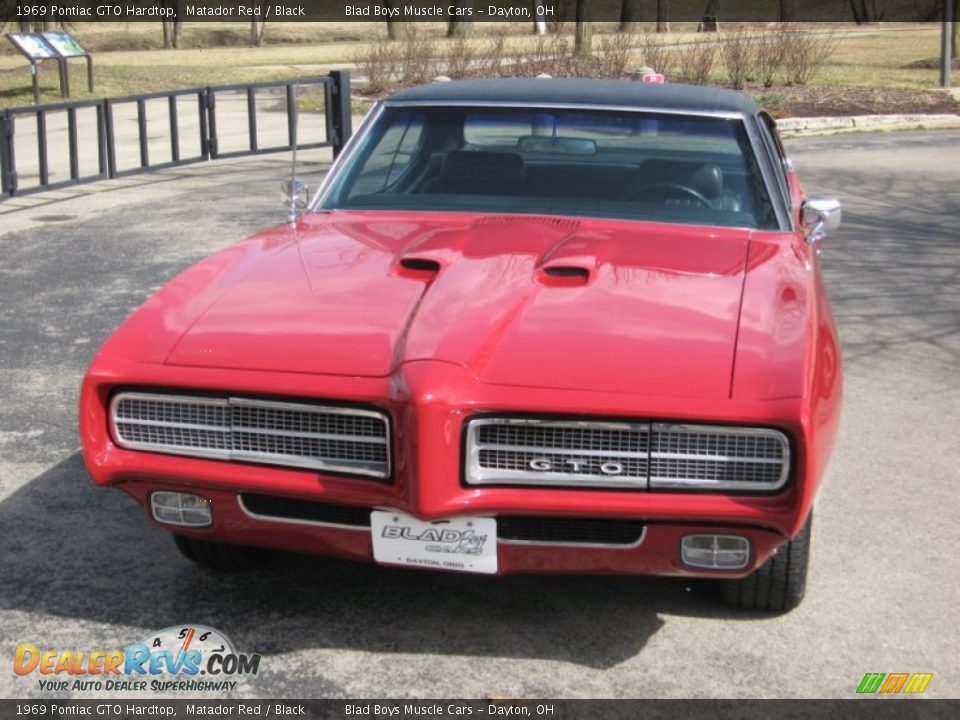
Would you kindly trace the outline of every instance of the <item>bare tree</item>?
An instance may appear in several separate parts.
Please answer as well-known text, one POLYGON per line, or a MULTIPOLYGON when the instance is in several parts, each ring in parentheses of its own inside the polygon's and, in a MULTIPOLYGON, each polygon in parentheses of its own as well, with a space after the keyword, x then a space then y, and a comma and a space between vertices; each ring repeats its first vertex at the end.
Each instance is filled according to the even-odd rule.
POLYGON ((254 47, 262 47, 264 38, 266 21, 252 20, 250 30, 250 45, 254 47))
POLYGON ((854 20, 858 25, 881 21, 884 15, 883 9, 878 9, 876 0, 849 0, 849 2, 854 20))
POLYGON ((264 41, 266 22, 267 13, 268 3, 266 0, 259 0, 254 4, 259 11, 259 15, 255 15, 251 21, 250 30, 250 45, 253 47, 262 47, 264 41))
POLYGON ((475 0, 454 0, 450 6, 453 9, 458 9, 465 12, 461 15, 452 15, 448 21, 447 37, 465 37, 469 35, 472 29, 473 22, 470 18, 471 14, 464 11, 471 10, 472 12, 475 0))
MULTIPOLYGON (((401 25, 401 21, 395 18, 392 14, 388 14, 387 27, 387 34, 388 40, 398 40, 398 30, 401 25)), ((396 0, 382 0, 381 5, 387 10, 395 11, 399 9, 396 0)))
MULTIPOLYGON (((11 3, 6 2, 0 3, 0 9, 4 16, 13 15, 20 17, 20 14, 14 13, 14 9, 26 5, 25 0, 15 0, 11 3)), ((19 32, 28 32, 32 29, 29 21, 20 19, 16 22, 19 32)), ((5 22, 0 28, 0 30, 5 30, 5 22)))
POLYGON ((622 32, 636 32, 639 28, 639 23, 641 16, 641 0, 621 0, 619 30, 622 32))
POLYGON ((591 0, 577 0, 576 13, 576 25, 574 50, 576 55, 584 57, 592 55, 592 23, 589 19, 590 13, 591 0))
POLYGON ((656 25, 656 32, 661 33, 669 33, 669 0, 657 0, 656 25))
POLYGON ((960 43, 960 16, 960 0, 954 0, 954 16, 952 31, 951 57, 954 58, 958 57, 958 43, 960 43))
POLYGON ((169 18, 162 21, 163 26, 164 44, 164 48, 170 48, 179 49, 182 45, 182 30, 183 24, 182 20, 183 14, 182 0, 163 0, 161 7, 172 9, 172 14, 169 18))

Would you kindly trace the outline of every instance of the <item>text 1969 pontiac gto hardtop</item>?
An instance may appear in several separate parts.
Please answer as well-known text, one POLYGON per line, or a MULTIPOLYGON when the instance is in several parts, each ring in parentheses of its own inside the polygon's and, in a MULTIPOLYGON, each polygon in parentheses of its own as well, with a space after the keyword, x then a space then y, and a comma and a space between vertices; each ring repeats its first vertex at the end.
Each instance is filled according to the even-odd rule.
POLYGON ((728 601, 744 607, 784 611, 798 604, 804 593, 813 506, 838 425, 841 388, 841 352, 819 265, 819 245, 840 220, 838 202, 805 198, 769 118, 739 93, 704 88, 619 82, 539 79, 447 82, 400 92, 375 107, 301 217, 209 256, 168 283, 129 318, 104 345, 89 369, 82 391, 81 423, 85 460, 95 483, 120 488, 135 498, 190 559, 212 566, 244 566, 272 547, 419 568, 486 573, 535 572, 622 573, 717 578, 728 601))

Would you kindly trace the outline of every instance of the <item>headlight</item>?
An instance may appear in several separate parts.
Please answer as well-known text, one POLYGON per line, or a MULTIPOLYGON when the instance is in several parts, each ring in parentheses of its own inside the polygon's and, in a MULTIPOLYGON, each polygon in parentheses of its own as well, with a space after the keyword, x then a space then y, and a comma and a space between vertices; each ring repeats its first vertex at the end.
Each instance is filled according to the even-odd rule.
POLYGON ((481 417, 469 421, 467 429, 465 481, 469 485, 571 486, 634 489, 688 489, 752 491, 779 490, 789 479, 790 445, 786 435, 777 429, 634 422, 481 417))

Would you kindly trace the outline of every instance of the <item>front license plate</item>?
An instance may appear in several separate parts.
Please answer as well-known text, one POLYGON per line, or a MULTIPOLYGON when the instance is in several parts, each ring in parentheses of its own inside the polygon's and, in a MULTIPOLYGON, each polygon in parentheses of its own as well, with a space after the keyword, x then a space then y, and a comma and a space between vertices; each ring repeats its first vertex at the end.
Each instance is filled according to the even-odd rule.
POLYGON ((492 518, 462 517, 430 522, 422 521, 400 512, 371 511, 371 526, 374 558, 377 562, 435 569, 492 574, 497 572, 496 520, 492 518))

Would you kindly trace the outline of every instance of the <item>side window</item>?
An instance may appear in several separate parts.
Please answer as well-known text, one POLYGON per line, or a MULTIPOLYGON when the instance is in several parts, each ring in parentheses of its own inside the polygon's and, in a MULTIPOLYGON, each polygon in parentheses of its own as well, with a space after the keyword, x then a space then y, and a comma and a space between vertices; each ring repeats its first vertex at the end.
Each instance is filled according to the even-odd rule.
POLYGON ((776 122, 767 112, 761 112, 760 116, 773 141, 778 154, 782 161, 786 162, 787 156, 780 139, 779 134, 776 128, 776 122))
POLYGON ((759 116, 761 118, 763 127, 766 129, 767 141, 771 144, 773 154, 778 162, 777 166, 779 171, 785 178, 788 164, 788 159, 776 128, 776 122, 770 115, 765 112, 761 112, 759 116))
POLYGON ((778 184, 786 205, 789 209, 791 203, 791 195, 786 174, 787 170, 787 159, 781 142, 777 133, 774 120, 765 111, 758 114, 760 120, 758 124, 761 137, 773 162, 774 169, 778 184))
POLYGON ((422 113, 408 111, 399 113, 392 124, 384 133, 377 145, 372 150, 354 184, 350 191, 348 198, 370 194, 386 192, 399 180, 410 166, 423 135, 423 120, 422 113))

